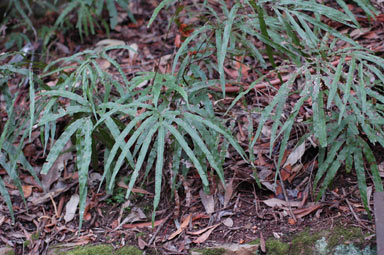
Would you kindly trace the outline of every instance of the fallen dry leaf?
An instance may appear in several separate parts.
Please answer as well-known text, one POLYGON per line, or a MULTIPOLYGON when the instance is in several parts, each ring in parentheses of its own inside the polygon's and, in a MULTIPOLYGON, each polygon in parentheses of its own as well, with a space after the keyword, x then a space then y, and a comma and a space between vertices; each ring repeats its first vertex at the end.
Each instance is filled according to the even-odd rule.
POLYGON ((200 235, 209 230, 212 228, 218 227, 216 226, 222 223, 218 223, 218 224, 210 226, 207 227, 197 231, 191 232, 187 232, 187 234, 192 235, 200 235))
POLYGON ((228 227, 232 227, 233 225, 233 220, 230 218, 226 218, 223 222, 224 225, 228 227))
POLYGON ((184 220, 178 229, 174 232, 168 237, 168 240, 170 240, 174 238, 184 231, 188 225, 191 219, 192 215, 190 213, 184 220))
POLYGON ((260 232, 260 247, 261 251, 265 253, 266 251, 266 245, 265 240, 263 236, 262 232, 260 232))
POLYGON ((232 197, 233 191, 233 178, 231 178, 231 179, 228 184, 227 184, 225 188, 224 203, 224 208, 227 207, 228 204, 232 197))
MULTIPOLYGON (((46 175, 42 175, 42 179, 41 182, 44 187, 46 191, 50 190, 51 185, 58 180, 67 163, 67 161, 73 158, 73 155, 71 151, 60 154, 46 175)), ((63 151, 67 151, 71 148, 72 144, 70 139, 65 146, 64 145, 63 151)))
MULTIPOLYGON (((133 228, 137 228, 152 227, 152 222, 147 222, 143 223, 129 224, 125 224, 124 223, 123 228, 129 229, 133 228)), ((162 224, 165 220, 166 219, 160 219, 162 220, 158 220, 154 222, 154 226, 158 226, 162 224)))
POLYGON ((295 219, 291 218, 290 219, 289 217, 288 222, 290 225, 295 225, 296 223, 295 219))
MULTIPOLYGON (((267 206, 274 207, 287 207, 288 205, 289 204, 285 201, 280 199, 275 198, 271 198, 263 201, 267 206)), ((299 201, 290 201, 289 203, 291 207, 299 207, 301 202, 299 201)))
POLYGON ((138 245, 141 250, 145 249, 146 246, 147 248, 148 244, 146 242, 139 237, 138 240, 138 245))
POLYGON ((199 192, 199 193, 201 200, 202 203, 205 209, 207 214, 212 214, 214 211, 215 206, 214 201, 213 195, 207 195, 202 188, 199 192))
POLYGON ((285 166, 289 165, 293 166, 298 161, 299 161, 304 154, 305 152, 305 142, 304 142, 299 146, 295 149, 295 150, 291 152, 286 161, 283 167, 287 167, 285 166))
POLYGON ((79 195, 77 194, 73 194, 70 199, 67 203, 65 207, 66 209, 65 216, 64 214, 64 219, 66 223, 72 220, 75 216, 76 211, 79 203, 79 195))
POLYGON ((23 185, 22 188, 24 195, 25 198, 27 198, 31 196, 32 192, 32 190, 33 186, 31 185, 23 185))
POLYGON ((193 241, 193 243, 200 244, 204 242, 208 239, 210 235, 213 231, 214 229, 218 227, 221 223, 217 223, 219 224, 214 225, 212 228, 207 231, 202 235, 193 241))
MULTIPOLYGON (((135 193, 139 193, 151 196, 154 196, 154 194, 145 190, 141 188, 132 188, 131 192, 135 193)), ((119 182, 118 185, 118 186, 123 188, 128 189, 128 185, 123 182, 119 182)))
POLYGON ((293 212, 297 218, 301 218, 309 214, 318 209, 323 205, 320 204, 316 204, 312 205, 306 208, 297 209, 293 211, 293 212))

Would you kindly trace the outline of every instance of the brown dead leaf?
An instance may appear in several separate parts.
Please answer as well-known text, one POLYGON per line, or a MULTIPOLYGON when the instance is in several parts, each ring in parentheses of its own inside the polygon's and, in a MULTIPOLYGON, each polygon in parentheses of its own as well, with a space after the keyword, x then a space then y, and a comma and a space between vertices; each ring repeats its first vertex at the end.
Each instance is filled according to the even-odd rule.
POLYGON ((141 250, 146 249, 144 248, 148 246, 148 245, 144 240, 139 237, 138 240, 138 245, 141 250))
MULTIPOLYGON (((73 155, 72 156, 72 152, 67 152, 60 154, 51 168, 46 175, 42 175, 42 179, 41 182, 45 189, 46 190, 50 190, 51 185, 58 180, 67 163, 68 160, 72 159, 73 155)), ((64 145, 63 151, 67 151, 71 148, 72 144, 70 140, 69 140, 65 146, 64 145)))
POLYGON ((225 209, 228 205, 228 204, 232 197, 233 191, 233 178, 231 178, 231 179, 228 184, 227 184, 225 188, 224 203, 224 207, 225 209))
MULTIPOLYGON (((137 228, 152 227, 152 222, 143 222, 145 223, 128 224, 124 224, 123 227, 124 228, 128 229, 137 228)), ((154 226, 158 226, 162 224, 165 220, 166 219, 160 219, 162 220, 158 220, 154 222, 154 226)))
POLYGON ((216 228, 217 226, 221 224, 222 223, 218 223, 218 224, 210 226, 207 227, 197 231, 191 232, 187 232, 187 234, 192 235, 200 235, 209 230, 212 228, 216 228))
POLYGON ((204 242, 208 239, 210 235, 213 231, 214 229, 218 227, 221 223, 217 223, 219 224, 214 225, 212 228, 207 231, 202 235, 193 241, 193 243, 200 244, 204 242))
POLYGON ((284 167, 288 165, 290 165, 292 166, 301 159, 305 152, 305 142, 303 142, 303 143, 294 149, 289 155, 283 166, 284 167))
MULTIPOLYGON (((141 188, 132 188, 132 192, 135 193, 139 193, 151 196, 154 196, 153 193, 147 191, 141 188)), ((118 186, 123 188, 128 189, 128 185, 123 182, 120 182, 119 181, 118 186)))
POLYGON ((91 220, 92 218, 92 217, 91 213, 87 212, 88 213, 84 214, 84 220, 87 221, 91 220))
POLYGON ((202 188, 199 192, 199 193, 201 200, 202 203, 205 209, 207 214, 211 214, 213 213, 215 209, 215 205, 213 195, 207 195, 202 188))
POLYGON ((262 232, 260 232, 260 247, 261 251, 265 253, 266 251, 266 245, 265 240, 263 236, 262 232))
POLYGON ((230 218, 226 218, 223 222, 224 225, 228 227, 232 227, 233 225, 234 224, 232 219, 230 218))
POLYGON ((182 44, 181 39, 181 35, 179 34, 178 33, 175 37, 175 42, 174 43, 176 48, 180 48, 181 44, 182 44))
POLYGON ((168 237, 168 240, 170 240, 174 238, 184 231, 187 227, 189 223, 191 220, 192 214, 189 214, 184 220, 181 224, 179 228, 168 237))
POLYGON ((32 192, 32 190, 33 186, 31 185, 23 185, 22 188, 24 195, 25 198, 27 198, 31 196, 32 192))
POLYGON ((296 223, 295 219, 291 218, 290 219, 289 217, 288 222, 290 225, 295 225, 296 223))
POLYGON ((105 71, 111 66, 111 64, 108 60, 104 59, 97 59, 96 61, 100 68, 105 71))
MULTIPOLYGON (((274 207, 278 207, 280 208, 289 206, 287 205, 289 204, 285 201, 280 199, 275 198, 271 198, 263 201, 267 206, 274 207)), ((289 203, 291 207, 296 207, 300 206, 301 201, 290 201, 289 203)))
POLYGON ((79 203, 79 195, 77 194, 73 194, 70 199, 67 203, 65 207, 66 211, 64 217, 64 219, 66 223, 72 220, 75 216, 76 211, 79 203))
POLYGON ((293 211, 293 212, 297 218, 301 218, 309 214, 318 209, 323 205, 320 204, 314 204, 306 208, 297 209, 293 211))

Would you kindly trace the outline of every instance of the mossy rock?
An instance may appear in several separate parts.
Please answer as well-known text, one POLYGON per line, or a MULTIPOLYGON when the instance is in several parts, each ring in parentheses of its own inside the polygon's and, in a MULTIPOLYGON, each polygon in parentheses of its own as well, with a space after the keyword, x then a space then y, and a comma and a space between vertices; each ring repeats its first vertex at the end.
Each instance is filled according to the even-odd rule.
POLYGON ((129 246, 116 250, 111 246, 102 244, 103 245, 97 245, 93 246, 89 245, 80 247, 77 247, 68 251, 63 251, 59 249, 61 248, 56 248, 50 253, 48 254, 63 255, 142 255, 143 253, 141 250, 133 246, 129 246))
POLYGON ((328 247, 331 249, 340 244, 348 244, 352 243, 357 244, 363 244, 364 242, 365 236, 360 228, 352 227, 354 228, 344 228, 340 226, 336 226, 332 231, 328 237, 328 247))
POLYGON ((259 245, 244 244, 222 244, 224 245, 219 245, 215 247, 206 248, 202 248, 192 249, 190 253, 192 255, 252 255, 257 254, 257 251, 259 247, 259 245))
POLYGON ((353 245, 353 249, 361 249, 365 241, 365 236, 360 228, 336 226, 330 230, 325 230, 317 232, 306 230, 299 233, 294 236, 289 244, 275 239, 268 239, 266 242, 266 246, 267 254, 278 255, 298 255, 296 254, 307 255, 317 254, 321 255, 326 254, 339 254, 338 249, 343 246, 348 246, 353 245))
MULTIPOLYGON (((277 255, 288 254, 289 248, 289 244, 280 241, 278 240, 270 239, 266 241, 265 245, 267 254, 270 255, 277 255)), ((297 254, 299 254, 298 252, 297 254)))
MULTIPOLYGON (((314 254, 315 245, 316 241, 320 239, 321 235, 318 233, 311 233, 308 231, 304 231, 295 235, 292 241, 291 242, 289 250, 289 254, 295 254, 310 255, 314 254)), ((285 253, 280 253, 283 254, 285 253)))
POLYGON ((192 254, 211 255, 221 255, 225 254, 226 250, 223 248, 205 248, 203 249, 193 249, 192 254))

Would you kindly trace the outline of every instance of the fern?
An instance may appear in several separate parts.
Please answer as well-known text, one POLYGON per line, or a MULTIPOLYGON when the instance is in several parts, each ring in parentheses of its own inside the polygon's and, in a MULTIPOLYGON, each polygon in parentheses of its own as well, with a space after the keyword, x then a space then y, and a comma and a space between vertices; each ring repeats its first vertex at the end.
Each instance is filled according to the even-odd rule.
MULTIPOLYGON (((279 158, 276 163, 276 177, 288 146, 291 132, 297 122, 299 110, 305 108, 312 108, 312 118, 305 123, 307 131, 295 146, 302 144, 310 137, 317 142, 319 149, 319 169, 314 180, 315 188, 322 182, 317 198, 321 197, 337 173, 344 165, 348 171, 354 168, 358 178, 358 183, 363 203, 367 209, 366 184, 365 171, 370 171, 376 189, 381 192, 383 188, 371 147, 375 142, 383 146, 382 113, 383 98, 379 93, 384 82, 383 68, 384 62, 345 35, 323 23, 320 18, 322 16, 352 28, 356 28, 360 26, 355 17, 350 11, 344 1, 337 0, 340 10, 312 1, 295 1, 291 0, 277 1, 268 0, 262 1, 249 0, 241 4, 234 4, 229 11, 224 1, 219 3, 223 13, 217 13, 217 9, 211 8, 209 4, 200 4, 200 12, 207 16, 205 25, 199 27, 184 41, 175 56, 171 72, 179 72, 177 77, 183 78, 186 72, 193 70, 194 78, 190 85, 196 88, 204 84, 203 88, 211 88, 219 83, 224 96, 226 83, 238 84, 241 82, 228 80, 223 71, 225 65, 236 56, 251 56, 260 63, 261 67, 265 67, 266 63, 262 56, 262 51, 266 54, 271 65, 282 83, 272 101, 263 109, 256 132, 249 144, 251 158, 253 158, 253 149, 266 121, 272 121, 270 148, 270 154, 279 142, 279 158), (281 55, 297 65, 297 71, 291 74, 290 78, 283 81, 275 61, 281 55), (293 106, 287 107, 287 99, 294 93, 298 99, 293 106), (302 80, 303 86, 297 91, 293 85, 299 76, 302 80), (264 48, 256 48, 252 42, 264 42, 264 48), (340 50, 335 49, 336 44, 347 46, 340 50), (219 77, 219 81, 214 80, 211 69, 219 77), (188 52, 198 52, 191 58, 188 52), (335 60, 339 60, 336 67, 331 64, 335 60), (369 162, 369 169, 363 162, 369 162), (205 73, 204 77, 197 73, 205 73)), ((376 11, 367 1, 354 1, 373 19, 376 11)), ((239 94, 231 105, 231 108, 257 85, 255 81, 247 90, 239 94)))
MULTIPOLYGON (((164 163, 171 154, 169 149, 173 147, 176 151, 185 152, 182 157, 186 160, 192 162, 200 176, 203 185, 208 188, 209 184, 207 176, 207 162, 215 171, 225 186, 224 173, 222 167, 223 162, 218 153, 214 152, 217 148, 218 137, 222 136, 245 158, 245 153, 232 136, 216 119, 203 108, 198 107, 200 100, 190 100, 190 95, 194 99, 198 94, 205 95, 204 90, 189 91, 184 84, 180 84, 174 76, 169 74, 142 73, 128 81, 118 63, 106 54, 108 50, 119 49, 129 49, 129 47, 111 47, 98 53, 94 51, 86 51, 73 56, 56 61, 47 66, 42 77, 63 70, 58 64, 77 63, 75 71, 64 78, 60 84, 46 92, 40 93, 42 100, 47 102, 44 115, 39 120, 39 125, 45 128, 43 134, 49 134, 58 119, 68 115, 73 120, 52 146, 42 169, 41 173, 46 175, 67 142, 71 137, 76 136, 77 162, 77 168, 79 172, 80 219, 82 221, 87 192, 86 183, 91 160, 91 154, 96 153, 91 150, 92 144, 102 143, 106 147, 104 171, 100 185, 105 181, 107 192, 112 192, 115 185, 116 178, 123 164, 127 162, 131 168, 130 179, 126 196, 128 198, 142 170, 145 161, 153 163, 147 163, 146 176, 154 163, 155 189, 155 195, 153 203, 154 213, 158 206, 161 195, 162 180, 164 176, 164 163), (97 65, 96 58, 103 58, 109 61, 122 75, 123 84, 114 79, 97 65), (66 107, 54 108, 55 103, 60 97, 68 99, 71 103, 66 107), (153 86, 142 89, 136 89, 137 85, 153 80, 153 86), (118 91, 120 96, 116 97, 108 93, 103 98, 101 92, 113 90, 118 91), (125 126, 120 119, 124 116, 129 118, 129 123, 125 126), (144 109, 143 113, 139 114, 139 109, 144 109), (99 93, 100 86, 104 87, 99 93)), ((173 164, 177 165, 180 161, 179 157, 173 164)))

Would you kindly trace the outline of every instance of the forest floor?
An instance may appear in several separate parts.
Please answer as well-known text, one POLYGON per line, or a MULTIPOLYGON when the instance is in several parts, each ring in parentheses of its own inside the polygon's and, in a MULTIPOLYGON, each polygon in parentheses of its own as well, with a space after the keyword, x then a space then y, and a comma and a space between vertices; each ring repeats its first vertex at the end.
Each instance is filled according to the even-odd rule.
MULTIPOLYGON (((258 144, 259 161, 258 176, 262 182, 261 188, 256 184, 253 168, 230 151, 225 163, 225 177, 228 182, 225 190, 216 179, 211 177, 214 193, 209 196, 202 194, 199 177, 192 175, 183 184, 183 191, 170 195, 170 190, 165 191, 157 214, 154 230, 151 221, 152 203, 154 183, 149 182, 145 188, 137 188, 128 203, 123 200, 126 189, 123 173, 113 196, 107 196, 103 190, 97 191, 102 172, 94 169, 90 174, 87 209, 83 226, 79 234, 78 216, 66 222, 66 209, 78 188, 76 173, 72 172, 74 168, 74 154, 66 153, 58 159, 64 166, 64 171, 58 167, 52 169, 49 177, 42 181, 53 190, 48 194, 41 193, 30 176, 21 174, 21 178, 28 205, 25 209, 15 187, 8 185, 15 202, 16 224, 12 224, 5 203, 0 203, 0 243, 15 250, 15 254, 47 254, 50 248, 59 246, 69 249, 88 244, 110 244, 117 249, 129 244, 147 250, 147 254, 186 254, 193 248, 209 247, 227 243, 243 245, 256 240, 262 255, 269 240, 281 240, 289 243, 297 233, 306 231, 309 235, 342 227, 359 229, 364 237, 358 244, 362 245, 375 244, 375 229, 374 218, 369 217, 360 199, 356 176, 352 173, 340 172, 322 199, 316 202, 312 189, 313 173, 316 169, 316 149, 308 144, 302 152, 290 150, 287 155, 296 153, 292 169, 281 171, 284 185, 278 184, 277 189, 272 192, 275 176, 273 164, 268 155, 268 141, 258 144), (17 196, 20 201, 18 209, 17 196)), ((121 13, 121 20, 115 29, 111 31, 109 40, 104 32, 100 31, 81 42, 75 31, 71 37, 58 34, 57 40, 51 46, 57 50, 48 57, 47 61, 103 45, 125 44, 138 49, 136 54, 118 50, 113 51, 114 58, 121 64, 129 79, 136 72, 157 70, 163 73, 169 72, 181 32, 174 24, 168 29, 171 11, 163 11, 150 28, 146 26, 155 7, 154 1, 134 5, 132 10, 138 23, 133 23, 121 13)), ((338 25, 336 29, 350 35, 356 41, 379 54, 383 54, 384 14, 373 21, 361 18, 361 29, 355 30, 338 25)), ((247 142, 248 109, 240 102, 224 117, 234 119, 236 136, 240 144, 247 142)), ((24 147, 24 152, 34 167, 40 168, 45 159, 39 139, 40 131, 36 130, 32 135, 33 139, 24 147)), ((237 94, 228 92, 226 98, 214 102, 219 118, 237 94)), ((261 89, 256 93, 251 91, 245 98, 248 106, 268 95, 269 91, 261 89)), ((257 78, 255 70, 260 67, 255 64, 247 69, 246 82, 251 82, 257 78)), ((28 104, 21 95, 28 93, 28 87, 20 91, 19 109, 28 108, 28 104)), ((384 150, 378 147, 375 151, 379 163, 384 161, 384 150)), ((368 180, 369 205, 373 206, 372 196, 373 184, 368 180)), ((236 67, 226 67, 226 74, 236 76, 236 67)), ((362 10, 355 8, 352 12, 359 14, 362 10)), ((105 63, 104 69, 109 69, 109 63, 105 63)), ((345 238, 340 233, 340 243, 345 238)), ((269 77, 272 81, 278 77, 269 77)), ((0 169, 0 175, 6 174, 0 169)), ((384 175, 384 169, 379 169, 384 175)))

